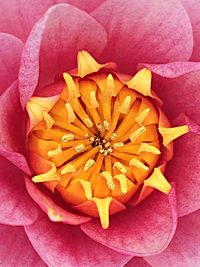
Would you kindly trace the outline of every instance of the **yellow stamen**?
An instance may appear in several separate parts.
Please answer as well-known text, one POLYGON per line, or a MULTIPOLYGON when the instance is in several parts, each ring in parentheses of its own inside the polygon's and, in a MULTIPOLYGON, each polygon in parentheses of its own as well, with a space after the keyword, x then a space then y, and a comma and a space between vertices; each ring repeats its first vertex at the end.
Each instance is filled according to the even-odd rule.
POLYGON ((76 148, 74 148, 76 152, 80 152, 85 149, 85 145, 84 144, 80 144, 76 146, 74 147, 76 148))
POLYGON ((145 96, 151 96, 151 82, 152 76, 151 71, 145 68, 144 68, 138 72, 133 78, 126 83, 128 87, 137 91, 145 96))
POLYGON ((114 87, 114 79, 112 75, 113 74, 109 74, 106 79, 105 90, 104 95, 107 96, 112 97, 110 96, 115 96, 114 87))
POLYGON ((72 107, 71 107, 70 103, 66 103, 65 106, 67 110, 68 116, 68 121, 66 122, 70 123, 74 122, 74 121, 76 118, 75 114, 72 107))
POLYGON ((41 182, 57 181, 61 180, 60 179, 60 176, 57 174, 56 173, 57 170, 55 164, 51 162, 50 163, 50 170, 45 173, 35 176, 32 179, 32 181, 36 183, 41 182))
POLYGON ((90 118, 86 118, 83 120, 85 124, 88 128, 92 128, 94 124, 93 123, 90 118))
POLYGON ((43 114, 43 117, 47 127, 47 129, 49 129, 53 126, 55 122, 53 118, 46 112, 41 113, 43 114))
POLYGON ((113 190, 115 187, 111 173, 107 171, 105 171, 101 173, 102 177, 103 175, 105 179, 106 179, 108 187, 110 190, 113 190))
POLYGON ((94 58, 87 52, 83 50, 78 52, 78 58, 77 56, 78 62, 78 76, 82 78, 87 75, 91 73, 93 73, 98 71, 104 66, 96 62, 94 58))
POLYGON ((69 173, 75 172, 76 170, 75 166, 73 164, 69 163, 61 170, 61 174, 63 175, 69 173))
POLYGON ((142 126, 139 128, 130 135, 130 139, 132 143, 133 142, 134 143, 140 135, 144 133, 146 130, 147 129, 143 126, 142 126))
POLYGON ((91 200, 92 198, 92 189, 90 181, 86 181, 81 179, 79 179, 79 181, 81 184, 85 192, 85 195, 88 200, 91 200))
POLYGON ((58 143, 58 147, 56 149, 48 151, 48 153, 47 153, 49 157, 52 157, 58 155, 62 153, 62 149, 60 145, 58 143))
POLYGON ((114 140, 117 135, 116 133, 112 133, 111 138, 111 140, 114 140))
POLYGON ((148 179, 144 181, 144 185, 147 186, 149 186, 155 188, 160 191, 166 194, 168 194, 171 188, 171 186, 164 176, 163 175, 160 169, 161 168, 154 168, 154 170, 152 174, 148 179))
POLYGON ((126 194, 128 190, 128 181, 125 175, 123 174, 118 174, 120 175, 115 175, 115 176, 114 178, 118 180, 120 184, 120 189, 123 194, 126 194))
POLYGON ((135 158, 134 158, 130 160, 129 165, 139 168, 140 169, 144 169, 142 170, 148 171, 149 169, 150 168, 145 165, 139 160, 135 158))
POLYGON ((159 131, 163 138, 163 145, 166 146, 171 142, 177 138, 189 132, 189 129, 187 125, 184 125, 182 126, 170 128, 158 127, 159 131))
POLYGON ((90 104, 91 108, 98 108, 99 106, 99 104, 96 97, 96 92, 95 91, 91 91, 90 94, 90 104))
POLYGON ((112 197, 107 197, 103 199, 102 199, 95 197, 94 196, 93 200, 95 203, 97 207, 101 223, 101 225, 103 229, 107 229, 109 226, 109 209, 112 199, 112 197))
POLYGON ((143 110, 135 119, 136 122, 140 125, 142 125, 144 121, 147 117, 150 111, 150 108, 147 108, 143 110))
POLYGON ((105 120, 103 121, 104 127, 107 131, 108 130, 110 129, 110 123, 107 121, 105 120))
POLYGON ((131 96, 126 96, 122 104, 119 108, 119 112, 123 114, 127 114, 129 110, 132 99, 131 96))
POLYGON ((84 168, 84 172, 86 172, 94 163, 95 165, 95 161, 93 159, 89 159, 85 164, 84 168))
POLYGON ((68 95, 69 93, 68 101, 70 101, 74 98, 78 98, 80 95, 73 79, 68 73, 64 73, 63 76, 64 79, 67 85, 68 89, 68 95))
POLYGON ((145 152, 147 152, 157 155, 161 154, 160 150, 156 147, 147 143, 141 143, 140 147, 138 151, 138 153, 145 152))
POLYGON ((65 143, 71 140, 74 140, 75 137, 74 134, 70 134, 72 133, 64 135, 63 135, 61 139, 61 141, 65 143))
POLYGON ((120 172, 124 174, 127 173, 127 169, 123 166, 123 164, 119 162, 115 162, 114 164, 114 168, 115 166, 120 172))
POLYGON ((120 148, 124 146, 124 143, 122 142, 117 142, 119 143, 114 143, 113 146, 113 148, 120 148))

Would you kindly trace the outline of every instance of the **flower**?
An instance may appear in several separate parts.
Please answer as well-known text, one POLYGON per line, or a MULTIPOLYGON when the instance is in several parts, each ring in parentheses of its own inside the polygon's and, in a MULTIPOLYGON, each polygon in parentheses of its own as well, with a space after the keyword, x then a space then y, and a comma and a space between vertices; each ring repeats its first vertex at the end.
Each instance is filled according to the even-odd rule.
POLYGON ((132 266, 199 266, 199 261, 199 192, 199 95, 198 90, 200 65, 198 51, 199 47, 198 14, 199 6, 192 1, 161 1, 150 4, 148 0, 136 1, 111 0, 88 3, 88 1, 14 1, 0 3, 2 13, 0 25, 1 31, 0 37, 1 77, 0 122, 1 184, 1 234, 4 245, 1 249, 1 264, 5 266, 20 266, 24 265, 49 266, 132 266), (93 184, 83 179, 88 171, 93 172, 96 164, 90 154, 85 156, 94 151, 103 156, 105 163, 101 164, 100 176, 93 184), (118 132, 127 133, 132 145, 113 134, 112 128, 115 121, 118 132), (133 181, 126 180, 126 175, 134 168, 149 172, 147 176, 135 173, 133 181), (70 175, 74 177, 67 195, 63 190, 63 183, 68 182, 70 175), (174 155, 172 159, 172 149, 168 149, 174 139, 189 131, 175 142, 174 155), (120 116, 116 122, 111 115, 117 105, 120 116), (143 182, 149 196, 141 197, 143 182), (132 130, 131 118, 140 126, 132 130), (103 64, 106 62, 114 62, 118 64, 115 71, 112 64, 103 64), (125 209, 130 200, 136 206, 125 209), (147 153, 148 157, 138 158, 137 154, 147 153), (68 151, 64 162, 61 156, 64 151, 68 151), (78 52, 78 74, 76 70, 76 56, 78 52), (108 208, 115 196, 116 201, 110 209, 108 208), (113 154, 117 161, 109 162, 113 154), (150 129, 145 138, 144 128, 150 129), (101 81, 108 90, 101 89, 101 81), (101 223, 96 219, 92 216, 100 216, 101 223), (71 143, 73 149, 64 149, 71 143), (83 209, 82 203, 91 203, 83 209), (163 166, 169 158, 165 172, 163 166), (164 113, 170 119, 170 127, 164 113), (80 176, 72 175, 80 170, 80 176), (91 206, 92 193, 95 199, 91 206), (111 209, 115 214, 108 216, 111 209), (159 98, 164 101, 161 107, 159 98), (137 151, 132 157, 133 148, 137 151), (140 179, 140 185, 134 182, 140 179), (134 143, 137 138, 141 142, 134 143), (130 165, 126 166, 127 158, 130 165))

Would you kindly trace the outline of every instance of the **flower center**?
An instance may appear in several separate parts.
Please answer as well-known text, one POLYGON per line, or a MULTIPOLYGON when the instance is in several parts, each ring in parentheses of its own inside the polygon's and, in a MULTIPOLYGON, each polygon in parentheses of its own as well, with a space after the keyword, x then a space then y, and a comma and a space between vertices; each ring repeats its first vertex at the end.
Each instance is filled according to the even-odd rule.
MULTIPOLYGON (((161 122, 168 120, 162 116, 154 101, 139 90, 133 90, 129 83, 122 82, 118 75, 104 72, 86 75, 72 76, 68 73, 64 73, 63 92, 58 96, 46 98, 32 97, 26 106, 30 119, 28 141, 29 159, 34 172, 33 182, 41 182, 55 194, 59 194, 66 203, 77 210, 94 217, 100 217, 102 228, 107 228, 109 224, 109 215, 125 209, 125 204, 136 205, 156 188, 164 193, 169 193, 171 186, 163 175, 166 163, 167 153, 160 153, 165 149, 170 150, 169 144, 177 137, 188 131, 187 126, 172 128, 167 127, 161 122)), ((89 60, 95 60, 87 53, 86 67, 89 60)), ((145 73, 142 77, 144 84, 148 82, 145 73)), ((141 71, 135 81, 136 86, 141 77, 141 71)))

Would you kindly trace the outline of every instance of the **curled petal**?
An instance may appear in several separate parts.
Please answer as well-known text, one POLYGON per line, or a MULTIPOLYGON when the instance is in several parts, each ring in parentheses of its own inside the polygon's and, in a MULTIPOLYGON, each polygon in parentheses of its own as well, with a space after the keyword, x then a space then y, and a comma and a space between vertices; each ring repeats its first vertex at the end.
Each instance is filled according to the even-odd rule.
POLYGON ((24 185, 23 177, 23 173, 19 170, 7 160, 1 157, 0 162, 0 171, 1 169, 0 178, 0 197, 1 201, 0 206, 0 222, 5 224, 14 225, 27 225, 33 223, 37 219, 38 213, 38 209, 27 193, 26 189, 24 185))
MULTIPOLYGON (((42 18, 36 23, 31 32, 25 45, 25 48, 23 52, 21 66, 19 74, 19 87, 22 106, 24 107, 27 101, 33 94, 39 82, 39 87, 53 82, 56 75, 60 75, 65 71, 74 67, 76 63, 76 58, 77 52, 83 49, 89 50, 90 52, 95 54, 95 56, 99 55, 104 48, 107 41, 105 32, 102 26, 95 21, 92 17, 70 5, 60 4, 49 8, 42 18), (77 39, 79 40, 77 44, 77 39)), ((37 90, 36 94, 40 96, 40 91, 37 90)))
POLYGON ((70 266, 74 267, 79 266, 84 266, 91 267, 95 265, 100 267, 107 266, 116 266, 116 262, 120 266, 124 266, 131 258, 131 256, 118 253, 94 241, 86 236, 78 227, 50 222, 47 218, 42 218, 35 223, 29 227, 26 227, 25 230, 31 242, 36 250, 42 257, 46 263, 50 266, 70 266), (48 243, 48 249, 46 248, 48 243))
POLYGON ((160 266, 165 267, 171 266, 171 267, 194 266, 200 266, 200 254, 199 250, 200 242, 200 234, 199 230, 200 224, 200 212, 198 211, 179 219, 179 223, 176 232, 172 241, 166 249, 166 250, 159 254, 154 256, 149 257, 145 257, 145 259, 151 266, 156 267, 158 262, 160 266))
POLYGON ((1 265, 9 267, 10 266, 29 266, 46 267, 46 265, 42 260, 38 254, 36 252, 30 243, 29 239, 24 231, 23 227, 17 227, 5 225, 0 225, 0 232, 1 238, 0 253, 1 265))
MULTIPOLYGON (((1 83, 0 86, 0 96, 16 79, 18 74, 20 62, 21 55, 23 47, 23 45, 22 41, 14 36, 11 35, 6 33, 0 33, 0 63, 1 61, 0 68, 0 79, 1 83)), ((1 16, 1 18, 3 17, 5 16, 1 16)))
POLYGON ((78 215, 74 213, 68 211, 57 204, 55 203, 47 192, 48 191, 38 189, 31 181, 29 177, 28 176, 25 180, 27 190, 30 195, 33 199, 41 208, 44 212, 48 214, 50 220, 55 221, 62 221, 63 223, 77 225, 87 222, 91 220, 89 217, 78 215))
POLYGON ((151 2, 147 0, 138 1, 120 0, 107 0, 92 13, 92 14, 105 28, 108 34, 108 45, 104 54, 105 58, 109 61, 114 61, 122 68, 129 71, 140 62, 163 63, 174 61, 188 60, 192 54, 193 44, 193 40, 192 29, 189 17, 184 8, 179 1, 174 0, 172 1, 159 1, 151 2))

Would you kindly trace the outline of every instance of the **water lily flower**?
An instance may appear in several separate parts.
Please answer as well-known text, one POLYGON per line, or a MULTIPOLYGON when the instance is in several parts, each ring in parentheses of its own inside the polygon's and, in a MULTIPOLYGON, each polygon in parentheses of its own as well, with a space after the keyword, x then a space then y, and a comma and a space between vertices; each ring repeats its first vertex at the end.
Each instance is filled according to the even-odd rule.
POLYGON ((5 266, 87 266, 134 266, 138 267, 200 266, 199 210, 200 206, 200 164, 199 160, 200 148, 200 103, 199 96, 200 76, 199 49, 200 41, 199 18, 200 4, 195 0, 148 1, 122 0, 60 0, 34 1, 12 0, 0 2, 0 57, 1 61, 0 110, 1 117, 0 126, 0 182, 1 186, 0 223, 1 240, 0 251, 0 265, 5 266))

